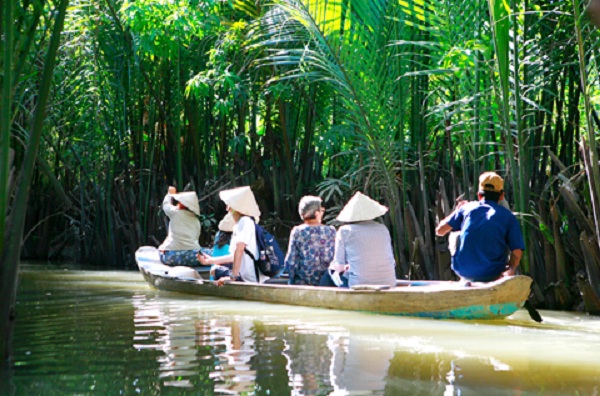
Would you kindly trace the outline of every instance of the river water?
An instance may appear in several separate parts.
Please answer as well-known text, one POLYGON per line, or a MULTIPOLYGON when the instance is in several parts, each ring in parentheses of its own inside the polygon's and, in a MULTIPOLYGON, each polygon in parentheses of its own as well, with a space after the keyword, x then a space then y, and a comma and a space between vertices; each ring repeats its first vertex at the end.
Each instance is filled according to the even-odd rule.
POLYGON ((138 272, 53 269, 26 264, 21 271, 12 363, 4 374, 6 394, 23 395, 345 395, 600 395, 600 318, 572 313, 541 311, 544 321, 540 325, 530 320, 526 311, 520 311, 505 320, 472 322, 419 319, 190 296, 150 289, 138 272))

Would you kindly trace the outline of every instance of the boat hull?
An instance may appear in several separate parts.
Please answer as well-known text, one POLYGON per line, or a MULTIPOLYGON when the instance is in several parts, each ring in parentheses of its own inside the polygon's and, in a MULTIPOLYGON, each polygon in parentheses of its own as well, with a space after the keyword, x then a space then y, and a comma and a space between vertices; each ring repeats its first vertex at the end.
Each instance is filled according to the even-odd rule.
POLYGON ((528 297, 532 279, 522 275, 501 279, 494 282, 465 287, 456 282, 400 282, 398 287, 385 289, 375 286, 367 286, 359 290, 341 288, 232 282, 220 287, 209 281, 191 278, 182 278, 169 275, 169 267, 144 259, 136 254, 140 270, 146 281, 155 289, 189 294, 313 307, 368 312, 392 315, 422 317, 442 319, 459 319, 463 320, 504 318, 521 308, 528 297))

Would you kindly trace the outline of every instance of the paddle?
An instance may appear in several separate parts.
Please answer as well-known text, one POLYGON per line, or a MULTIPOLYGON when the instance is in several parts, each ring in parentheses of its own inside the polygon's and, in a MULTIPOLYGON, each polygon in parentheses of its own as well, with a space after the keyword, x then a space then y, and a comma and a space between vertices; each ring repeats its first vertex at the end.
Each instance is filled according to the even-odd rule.
POLYGON ((532 320, 533 320, 539 323, 543 321, 543 319, 540 314, 535 308, 530 301, 531 300, 526 300, 524 304, 524 307, 528 312, 532 320))
POLYGON ((531 319, 539 323, 540 323, 544 320, 543 319, 540 314, 537 310, 533 305, 530 299, 534 294, 534 282, 532 282, 530 287, 531 295, 530 293, 530 298, 526 300, 523 306, 528 312, 529 315, 531 319))

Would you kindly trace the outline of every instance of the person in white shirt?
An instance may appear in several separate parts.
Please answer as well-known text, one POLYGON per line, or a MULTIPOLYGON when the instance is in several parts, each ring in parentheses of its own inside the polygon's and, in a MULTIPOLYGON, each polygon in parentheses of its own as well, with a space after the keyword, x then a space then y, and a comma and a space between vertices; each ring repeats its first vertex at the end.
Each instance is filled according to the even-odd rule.
POLYGON ((158 248, 161 262, 170 266, 196 266, 199 264, 197 260, 197 255, 200 250, 199 239, 201 231, 201 227, 199 219, 200 213, 198 198, 195 192, 185 192, 177 193, 176 187, 170 186, 163 200, 162 207, 165 214, 169 217, 168 234, 166 238, 158 248))
POLYGON ((231 280, 247 282, 262 282, 267 279, 256 268, 252 257, 247 252, 251 253, 254 257, 258 257, 258 250, 256 240, 255 222, 260 218, 260 211, 250 187, 246 186, 222 191, 218 194, 227 206, 227 210, 232 214, 235 223, 231 240, 229 255, 217 257, 199 253, 198 259, 202 265, 212 265, 211 274, 218 286, 222 286, 226 281, 231 280), (222 264, 233 262, 232 268, 223 267, 222 264))

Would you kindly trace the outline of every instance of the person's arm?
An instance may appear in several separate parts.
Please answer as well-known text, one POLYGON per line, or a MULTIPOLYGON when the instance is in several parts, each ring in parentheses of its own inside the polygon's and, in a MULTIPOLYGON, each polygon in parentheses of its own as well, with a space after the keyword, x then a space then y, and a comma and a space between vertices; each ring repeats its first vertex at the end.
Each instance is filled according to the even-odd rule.
POLYGON ((224 255, 224 256, 215 257, 200 253, 198 253, 198 260, 202 266, 203 265, 207 266, 214 265, 221 265, 231 263, 234 258, 233 254, 224 255))
POLYGON ((239 242, 236 244, 236 248, 233 257, 232 273, 235 278, 237 278, 240 272, 243 258, 245 251, 247 245, 243 242, 239 242))
POLYGON ((442 220, 440 222, 436 228, 435 232, 437 236, 444 236, 450 232, 453 231, 453 227, 448 222, 454 217, 455 217, 461 207, 469 201, 464 200, 460 200, 457 204, 455 208, 452 213, 442 220))
POLYGON ((514 275, 516 270, 519 265, 524 251, 526 247, 524 241, 523 237, 518 220, 514 215, 509 225, 506 239, 508 248, 510 251, 510 255, 508 264, 509 268, 502 274, 505 276, 510 276, 514 275))
POLYGON ((334 256, 333 260, 330 264, 330 268, 334 268, 338 272, 342 273, 342 272, 346 271, 347 267, 345 243, 345 240, 342 234, 348 232, 343 226, 337 231, 335 241, 334 256))
POLYGON ((503 274, 503 276, 511 276, 515 275, 516 268, 519 266, 521 258, 522 258, 523 250, 519 249, 514 249, 516 250, 512 250, 510 256, 508 266, 509 267, 503 274))
POLYGON ((175 206, 171 205, 172 194, 176 194, 177 191, 175 187, 171 186, 168 188, 168 192, 165 196, 163 200, 162 207, 164 212, 170 217, 173 212, 175 211, 175 206))
POLYGON ((295 268, 298 261, 298 254, 297 250, 295 246, 296 232, 295 227, 291 232, 287 251, 286 256, 284 261, 289 277, 290 283, 293 282, 295 275, 295 268))
POLYGON ((448 218, 445 218, 440 222, 435 231, 437 236, 443 236, 452 231, 452 227, 447 223, 448 218))

